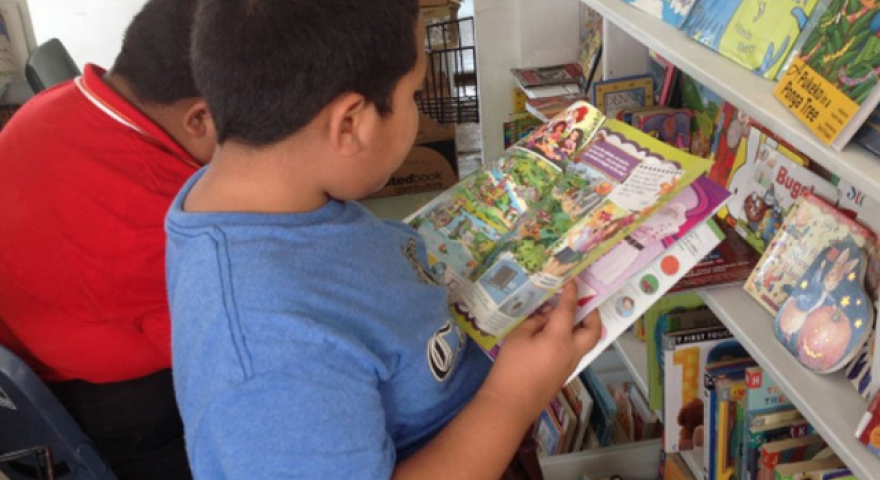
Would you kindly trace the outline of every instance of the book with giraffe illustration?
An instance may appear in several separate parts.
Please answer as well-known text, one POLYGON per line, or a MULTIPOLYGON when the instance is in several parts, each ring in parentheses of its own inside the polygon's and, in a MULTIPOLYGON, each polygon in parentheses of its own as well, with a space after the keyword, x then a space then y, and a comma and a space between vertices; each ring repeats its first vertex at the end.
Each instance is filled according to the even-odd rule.
MULTIPOLYGON (((624 123, 607 118, 594 106, 579 100, 492 161, 434 199, 406 220, 425 240, 431 271, 449 288, 452 315, 483 349, 490 352, 502 338, 565 284, 650 219, 710 168, 710 162, 668 145, 624 123)), ((712 228, 702 234, 715 240, 710 250, 721 240, 712 228)), ((630 313, 634 297, 619 306, 630 313)), ((692 219, 701 224, 715 208, 707 208, 704 219, 692 219)), ((626 315, 626 322, 636 321, 637 314, 626 315)), ((659 291, 660 284, 651 284, 652 294, 659 291)))
POLYGON ((857 1, 845 0, 830 0, 806 38, 774 90, 774 96, 823 142, 839 152, 849 142, 880 101, 880 90, 878 80, 880 70, 880 1, 874 0, 857 1))

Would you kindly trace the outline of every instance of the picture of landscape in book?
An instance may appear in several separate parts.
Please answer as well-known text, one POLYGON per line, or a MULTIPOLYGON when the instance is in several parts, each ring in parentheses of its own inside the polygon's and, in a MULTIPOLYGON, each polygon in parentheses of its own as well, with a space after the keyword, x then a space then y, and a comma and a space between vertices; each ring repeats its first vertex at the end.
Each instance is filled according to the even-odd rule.
POLYGON ((578 101, 491 162, 475 172, 419 210, 408 221, 425 240, 433 270, 441 272, 455 306, 452 310, 460 324, 487 350, 566 282, 646 221, 710 167, 710 162, 674 148, 628 125, 604 117, 593 105, 578 101))
POLYGON ((880 72, 880 38, 876 37, 880 29, 880 3, 843 0, 833 0, 820 18, 818 24, 805 41, 798 57, 857 104, 861 105, 878 83, 877 76, 880 72))

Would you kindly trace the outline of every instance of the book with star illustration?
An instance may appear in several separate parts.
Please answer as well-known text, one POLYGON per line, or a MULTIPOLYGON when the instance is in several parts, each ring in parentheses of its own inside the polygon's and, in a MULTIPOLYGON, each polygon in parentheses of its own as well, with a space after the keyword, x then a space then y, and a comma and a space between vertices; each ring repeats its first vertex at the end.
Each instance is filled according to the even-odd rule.
MULTIPOLYGON (((783 304, 802 282, 804 276, 825 249, 851 239, 852 243, 861 249, 874 242, 874 233, 821 198, 808 191, 799 197, 744 285, 744 289, 758 301, 771 315, 776 316, 783 304)), ((794 332, 793 327, 783 329, 790 334, 794 332)))
MULTIPOLYGON (((406 220, 425 240, 430 266, 438 280, 449 288, 452 316, 484 350, 490 351, 502 338, 571 279, 636 230, 709 169, 711 162, 671 147, 623 123, 606 117, 595 107, 585 102, 576 102, 501 155, 428 203, 406 220)), ((707 236, 721 241, 714 233, 707 236)))

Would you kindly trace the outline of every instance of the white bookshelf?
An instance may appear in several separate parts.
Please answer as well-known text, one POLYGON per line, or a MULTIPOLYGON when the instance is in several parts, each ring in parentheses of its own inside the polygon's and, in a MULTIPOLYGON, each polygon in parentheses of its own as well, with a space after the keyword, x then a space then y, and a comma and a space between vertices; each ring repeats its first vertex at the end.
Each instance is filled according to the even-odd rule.
POLYGON ((842 371, 827 375, 818 375, 806 369, 776 340, 773 328, 773 317, 756 302, 738 285, 705 291, 700 294, 710 307, 765 371, 770 374, 795 405, 811 423, 817 431, 860 480, 880 480, 880 459, 874 456, 858 442, 854 435, 858 421, 868 405, 850 384, 842 371))
POLYGON ((634 334, 627 331, 620 335, 614 342, 614 347, 617 351, 623 364, 625 365, 637 387, 647 399, 649 395, 648 390, 648 381, 647 352, 646 343, 638 340, 634 334))
MULTIPOLYGON (((623 30, 645 47, 655 51, 702 84, 736 106, 823 166, 847 180, 873 198, 880 198, 880 159, 859 146, 851 143, 843 152, 838 152, 824 145, 786 109, 772 94, 777 83, 758 76, 741 66, 686 36, 676 29, 636 9, 620 0, 581 0, 593 8, 618 29, 623 30)), ((633 52, 613 52, 605 51, 602 57, 627 56, 633 52)))

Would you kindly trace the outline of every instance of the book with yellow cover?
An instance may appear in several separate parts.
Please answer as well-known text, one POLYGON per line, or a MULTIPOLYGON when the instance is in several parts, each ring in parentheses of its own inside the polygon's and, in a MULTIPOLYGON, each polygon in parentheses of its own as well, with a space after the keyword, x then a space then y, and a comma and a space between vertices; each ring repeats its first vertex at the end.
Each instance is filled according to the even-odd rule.
POLYGON ((832 0, 778 84, 774 91, 775 97, 822 141, 839 152, 851 139, 880 101, 880 88, 877 88, 880 71, 880 15, 880 2, 864 2, 845 0, 832 0))

